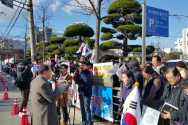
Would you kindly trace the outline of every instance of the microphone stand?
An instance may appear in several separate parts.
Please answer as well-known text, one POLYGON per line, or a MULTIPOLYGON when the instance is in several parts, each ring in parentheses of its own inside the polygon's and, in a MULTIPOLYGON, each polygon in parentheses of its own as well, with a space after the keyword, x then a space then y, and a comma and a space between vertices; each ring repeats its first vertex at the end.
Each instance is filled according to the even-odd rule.
MULTIPOLYGON (((73 125, 74 125, 75 119, 75 105, 74 106, 73 103, 75 104, 77 104, 76 103, 75 96, 76 88, 76 84, 74 82, 73 88, 74 92, 73 93, 73 99, 74 101, 72 104, 72 100, 71 101, 70 103, 71 105, 69 109, 69 114, 70 112, 70 110, 72 106, 74 107, 74 112, 73 121, 73 125)), ((77 93, 76 94, 77 96, 77 93)))

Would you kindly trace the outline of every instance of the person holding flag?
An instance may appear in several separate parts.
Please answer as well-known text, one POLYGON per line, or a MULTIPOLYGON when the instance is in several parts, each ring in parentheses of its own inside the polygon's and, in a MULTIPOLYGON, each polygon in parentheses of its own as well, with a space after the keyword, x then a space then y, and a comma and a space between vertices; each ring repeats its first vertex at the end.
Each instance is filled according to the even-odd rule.
MULTIPOLYGON (((122 124, 120 125, 125 125, 129 124, 130 125, 131 122, 131 120, 130 122, 127 118, 132 116, 133 115, 135 114, 130 115, 132 114, 130 113, 125 114, 125 110, 123 108, 125 108, 128 106, 124 106, 127 105, 129 106, 127 107, 131 107, 131 103, 134 103, 133 101, 130 101, 131 98, 132 100, 133 96, 130 98, 129 97, 133 90, 135 88, 134 83, 135 81, 133 73, 130 71, 125 71, 125 73, 124 71, 122 75, 123 79, 123 82, 124 86, 122 92, 122 100, 119 106, 118 110, 118 114, 122 114, 122 121, 121 122, 122 124), (123 113, 122 113, 122 109, 123 109, 123 113), (130 99, 128 100, 127 100, 128 98, 130 99), (128 103, 129 101, 130 103, 128 103)), ((139 105, 138 107, 140 107, 140 104, 142 104, 142 96, 141 96, 139 88, 137 87, 138 88, 138 92, 136 96, 138 96, 138 100, 137 101, 139 102, 135 102, 136 103, 139 105)), ((131 124, 132 125, 139 125, 137 124, 131 124)), ((140 112, 140 109, 137 110, 140 112)), ((135 104, 134 105, 135 107, 135 104)))

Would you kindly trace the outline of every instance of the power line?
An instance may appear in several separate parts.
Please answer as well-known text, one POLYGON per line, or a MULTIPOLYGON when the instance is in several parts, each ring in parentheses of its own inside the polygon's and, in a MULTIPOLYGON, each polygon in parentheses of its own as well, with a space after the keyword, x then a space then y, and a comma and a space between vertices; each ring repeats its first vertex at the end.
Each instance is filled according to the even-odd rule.
MULTIPOLYGON (((181 34, 181 29, 176 36, 175 36, 171 39, 170 39, 169 43, 170 42, 179 35, 180 32, 181 34)), ((166 44, 167 43, 163 44, 162 46, 166 44)))
MULTIPOLYGON (((20 15, 22 10, 23 10, 24 6, 24 3, 23 5, 23 9, 22 7, 17 17, 12 26, 7 34, 5 38, 7 37, 14 26, 17 20, 20 15)), ((25 4, 26 2, 26 0, 25 0, 25 4)))
POLYGON ((8 29, 8 28, 11 24, 14 18, 15 17, 18 10, 21 4, 20 2, 19 6, 15 12, 10 22, 3 35, 4 38, 4 35, 8 29))

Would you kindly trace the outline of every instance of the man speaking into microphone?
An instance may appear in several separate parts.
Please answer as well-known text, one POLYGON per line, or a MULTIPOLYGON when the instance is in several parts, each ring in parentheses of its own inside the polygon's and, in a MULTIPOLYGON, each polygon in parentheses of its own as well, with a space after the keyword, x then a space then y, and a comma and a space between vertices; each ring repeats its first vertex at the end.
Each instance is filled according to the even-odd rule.
POLYGON ((87 64, 88 66, 87 62, 83 61, 82 61, 80 66, 74 74, 75 74, 75 75, 74 79, 76 84, 78 84, 78 88, 79 94, 80 103, 82 118, 82 124, 80 125, 89 125, 93 124, 91 122, 91 117, 90 102, 92 94, 93 77, 92 71, 88 70, 87 64))

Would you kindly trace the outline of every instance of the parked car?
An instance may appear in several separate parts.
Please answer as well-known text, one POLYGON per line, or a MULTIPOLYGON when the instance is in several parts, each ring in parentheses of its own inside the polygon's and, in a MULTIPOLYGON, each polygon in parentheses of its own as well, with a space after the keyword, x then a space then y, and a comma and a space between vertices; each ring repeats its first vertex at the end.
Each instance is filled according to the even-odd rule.
POLYGON ((186 65, 188 65, 188 59, 174 59, 176 60, 171 60, 167 61, 167 63, 169 67, 174 66, 175 66, 178 61, 182 61, 186 62, 186 65))

